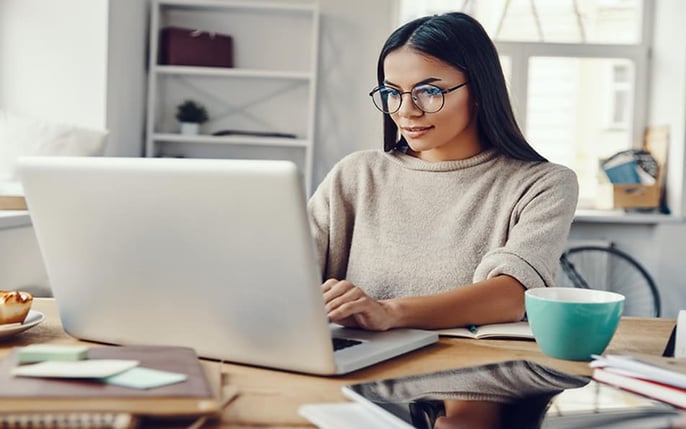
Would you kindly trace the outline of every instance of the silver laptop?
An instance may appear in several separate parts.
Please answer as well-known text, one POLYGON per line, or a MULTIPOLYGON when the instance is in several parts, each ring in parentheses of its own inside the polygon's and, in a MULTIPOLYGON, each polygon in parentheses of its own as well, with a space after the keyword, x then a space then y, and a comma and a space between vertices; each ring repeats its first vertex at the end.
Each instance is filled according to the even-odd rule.
POLYGON ((348 329, 328 323, 320 288, 321 278, 308 222, 303 184, 295 165, 288 161, 75 157, 28 157, 20 160, 19 171, 35 231, 64 329, 75 338, 115 344, 162 344, 192 346, 200 356, 253 365, 323 375, 347 373, 436 342, 436 332, 398 329, 382 333, 348 329), (334 352, 332 337, 350 339, 353 345, 334 352))

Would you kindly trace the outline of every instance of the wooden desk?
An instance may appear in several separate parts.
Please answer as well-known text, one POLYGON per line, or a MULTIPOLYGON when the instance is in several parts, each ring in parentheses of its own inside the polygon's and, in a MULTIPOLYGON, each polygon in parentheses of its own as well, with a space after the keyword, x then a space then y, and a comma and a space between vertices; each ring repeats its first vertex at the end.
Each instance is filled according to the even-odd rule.
MULTIPOLYGON (((232 428, 262 426, 283 427, 309 427, 308 422, 297 414, 298 407, 304 403, 337 402, 345 400, 340 391, 342 385, 382 378, 392 377, 515 359, 526 359, 538 362, 569 373, 590 375, 590 370, 587 363, 560 360, 544 356, 533 341, 478 340, 442 338, 439 343, 346 376, 332 377, 320 377, 225 363, 221 363, 222 383, 239 387, 240 397, 228 406, 220 423, 206 427, 232 428)), ((674 319, 623 318, 606 353, 645 353, 661 355, 675 323, 674 319)), ((64 333, 57 312, 54 300, 49 298, 36 298, 33 309, 43 312, 47 319, 40 325, 23 333, 0 342, 0 358, 5 356, 12 347, 38 343, 74 343, 78 341, 64 333)))

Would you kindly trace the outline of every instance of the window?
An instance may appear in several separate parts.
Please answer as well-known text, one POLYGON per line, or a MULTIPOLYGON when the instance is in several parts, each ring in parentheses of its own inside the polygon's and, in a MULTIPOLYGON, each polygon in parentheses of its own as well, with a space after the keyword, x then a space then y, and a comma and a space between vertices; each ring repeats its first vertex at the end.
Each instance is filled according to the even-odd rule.
POLYGON ((403 22, 422 15, 460 10, 473 16, 482 23, 498 48, 515 112, 522 130, 531 144, 542 154, 552 161, 565 165, 576 171, 580 184, 579 208, 595 208, 598 204, 599 184, 606 180, 599 167, 602 160, 619 151, 642 145, 643 132, 646 125, 647 77, 651 30, 652 2, 640 0, 491 0, 487 2, 472 0, 401 0, 400 18, 403 22))
POLYGON ((632 64, 618 61, 612 66, 611 75, 611 79, 608 85, 610 91, 608 95, 607 114, 609 128, 622 129, 628 129, 630 121, 630 110, 626 107, 631 105, 630 97, 632 96, 631 86, 633 71, 632 64))

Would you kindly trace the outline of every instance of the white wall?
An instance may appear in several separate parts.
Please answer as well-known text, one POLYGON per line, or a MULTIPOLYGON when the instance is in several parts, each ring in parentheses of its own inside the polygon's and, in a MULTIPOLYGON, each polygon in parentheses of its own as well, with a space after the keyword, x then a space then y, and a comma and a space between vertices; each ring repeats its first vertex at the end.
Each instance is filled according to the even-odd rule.
POLYGON ((109 0, 107 63, 107 86, 106 90, 107 126, 110 132, 108 149, 106 154, 112 156, 141 156, 143 151, 146 97, 146 81, 148 14, 147 2, 140 0, 109 0))
POLYGON ((686 163, 686 154, 683 143, 686 138, 686 48, 686 28, 683 24, 683 18, 686 14, 686 3, 681 0, 655 0, 655 19, 650 89, 651 89, 651 99, 649 105, 649 124, 658 125, 666 124, 670 125, 671 141, 667 174, 667 197, 668 203, 674 213, 680 216, 686 215, 686 201, 683 197, 686 188, 684 180, 686 179, 682 168, 686 163))
POLYGON ((145 67, 147 8, 146 2, 137 0, 1 0, 0 6, 0 108, 13 112, 49 121, 60 122, 110 131, 106 154, 138 156, 142 151, 145 93, 145 67))
POLYGON ((0 5, 0 62, 2 66, 0 77, 0 107, 18 113, 95 128, 105 129, 107 45, 107 0, 1 0, 0 5))
POLYGON ((314 188, 337 161, 350 152, 361 149, 382 148, 382 114, 375 109, 368 94, 376 84, 376 63, 383 44, 395 25, 396 18, 394 13, 396 0, 321 0, 321 28, 318 94, 318 106, 314 160, 314 188))

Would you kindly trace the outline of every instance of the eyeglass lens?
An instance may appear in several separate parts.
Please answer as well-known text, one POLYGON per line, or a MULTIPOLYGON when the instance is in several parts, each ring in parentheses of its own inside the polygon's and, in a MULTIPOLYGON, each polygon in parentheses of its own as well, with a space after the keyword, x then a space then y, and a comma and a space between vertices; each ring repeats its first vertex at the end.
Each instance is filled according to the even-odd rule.
MULTIPOLYGON (((410 91, 410 95, 414 104, 420 109, 426 113, 434 113, 438 111, 443 107, 444 101, 444 95, 442 89, 433 85, 427 84, 423 84, 415 87, 410 91)), ((407 93, 391 87, 382 86, 372 93, 372 99, 377 108, 383 112, 388 113, 394 113, 399 110, 402 103, 403 94, 407 93)))

